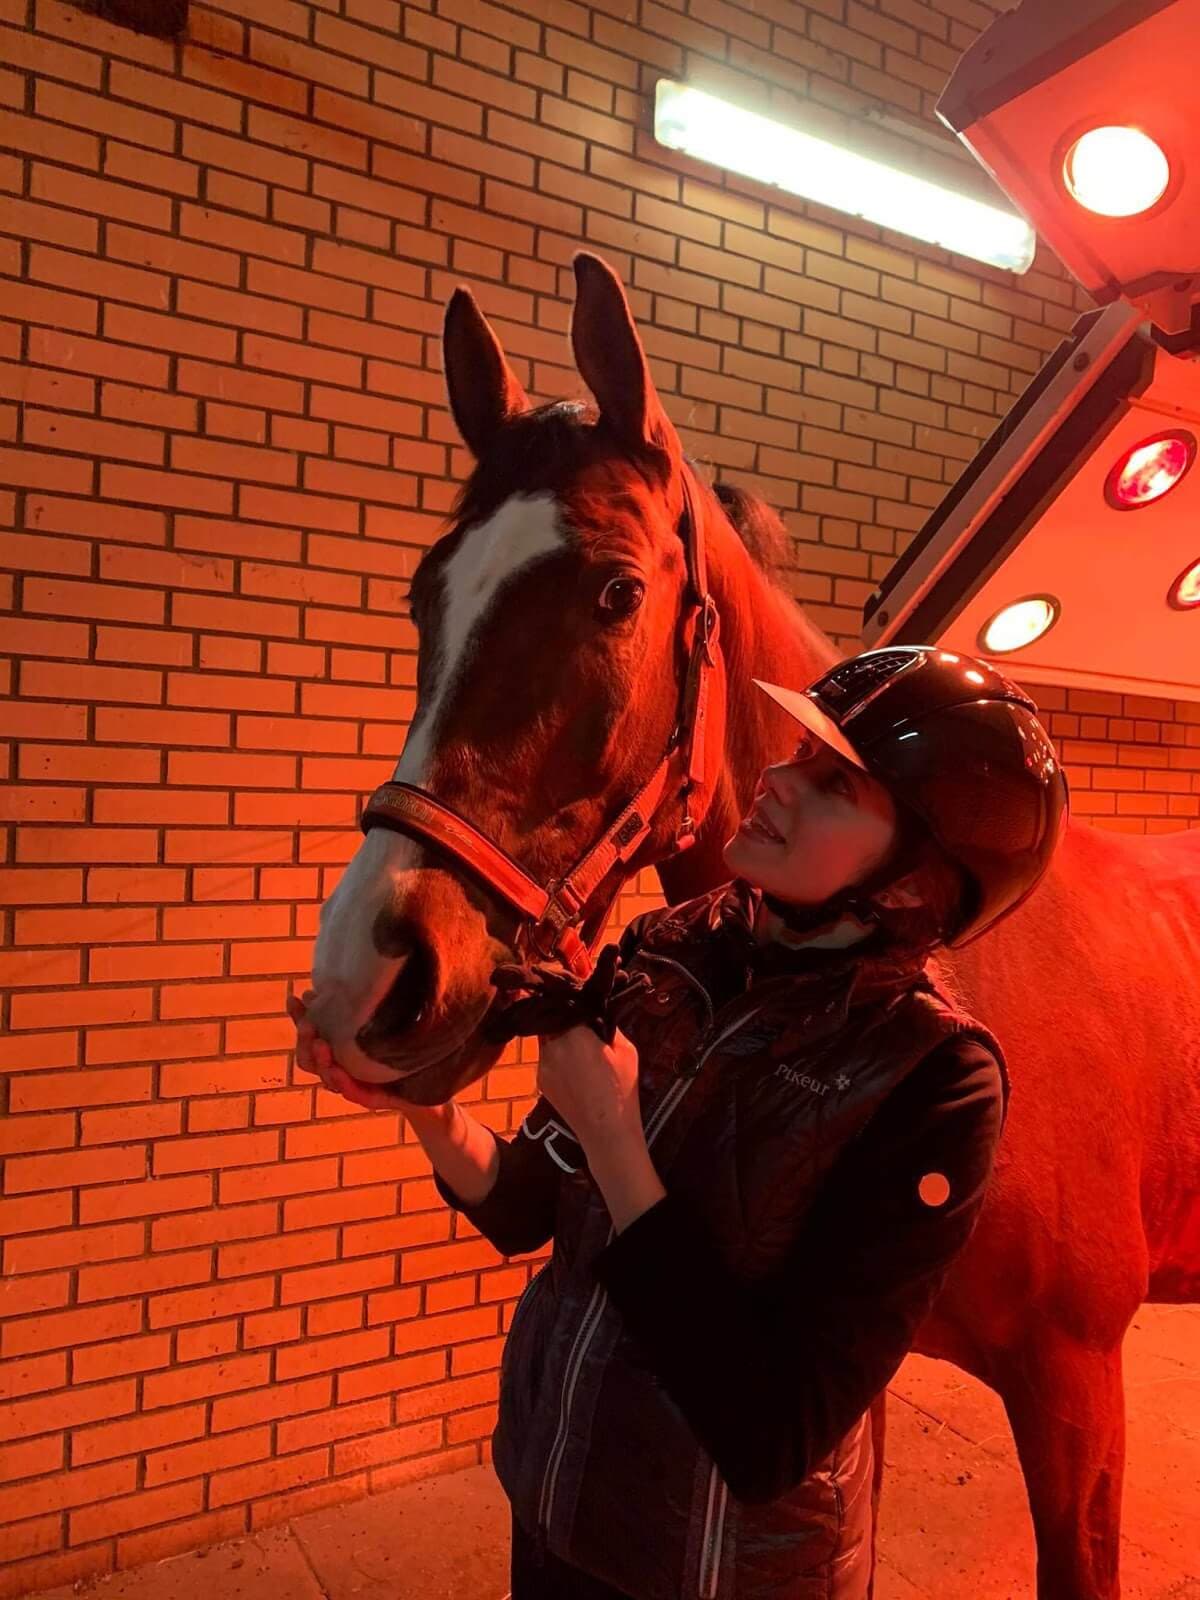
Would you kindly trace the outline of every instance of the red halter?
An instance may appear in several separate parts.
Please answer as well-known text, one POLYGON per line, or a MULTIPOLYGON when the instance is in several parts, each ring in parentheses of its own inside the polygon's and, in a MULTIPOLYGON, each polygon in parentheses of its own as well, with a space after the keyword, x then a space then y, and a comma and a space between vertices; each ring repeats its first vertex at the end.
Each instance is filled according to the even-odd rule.
POLYGON ((464 817, 416 785, 394 781, 384 783, 370 797, 360 819, 364 834, 377 824, 430 843, 472 873, 521 917, 530 947, 541 960, 559 956, 572 972, 585 977, 591 969, 591 954, 602 933, 616 890, 587 915, 588 900, 616 863, 629 861, 648 834, 675 767, 683 810, 674 847, 682 851, 695 841, 695 824, 689 810, 692 791, 703 782, 709 675, 718 660, 719 611, 708 589, 704 543, 686 468, 683 475, 684 504, 679 528, 687 563, 689 605, 680 619, 689 662, 681 692, 681 713, 662 760, 646 785, 623 807, 616 819, 567 874, 544 885, 526 873, 516 861, 464 817), (582 937, 575 927, 586 920, 591 924, 590 936, 582 937))

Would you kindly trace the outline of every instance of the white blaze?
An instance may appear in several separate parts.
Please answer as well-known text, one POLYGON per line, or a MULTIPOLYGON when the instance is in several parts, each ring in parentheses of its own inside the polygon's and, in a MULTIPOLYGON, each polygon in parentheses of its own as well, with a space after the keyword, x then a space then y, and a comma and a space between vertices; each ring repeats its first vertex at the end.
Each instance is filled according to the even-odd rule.
MULTIPOLYGON (((377 826, 365 836, 325 908, 314 957, 312 1014, 319 1032, 331 1042, 341 1063, 364 1081, 385 1081, 394 1077, 390 1068, 370 1060, 353 1043, 354 1037, 388 993, 402 966, 402 958, 385 958, 375 949, 371 931, 382 910, 401 911, 405 896, 404 878, 421 865, 422 845, 390 829, 377 826)), ((438 670, 416 730, 410 729, 393 778, 424 788, 428 783, 445 708, 499 587, 529 564, 565 546, 565 535, 556 501, 548 494, 510 497, 489 520, 470 530, 443 568, 443 599, 438 638, 438 670)))

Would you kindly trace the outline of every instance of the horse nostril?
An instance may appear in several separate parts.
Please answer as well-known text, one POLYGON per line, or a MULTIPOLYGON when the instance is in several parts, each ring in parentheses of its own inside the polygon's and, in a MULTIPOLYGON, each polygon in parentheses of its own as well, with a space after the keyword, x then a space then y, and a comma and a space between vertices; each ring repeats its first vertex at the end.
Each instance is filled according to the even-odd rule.
POLYGON ((433 967, 431 958, 423 943, 418 942, 396 949, 393 954, 403 956, 403 965, 396 979, 380 1004, 359 1035, 359 1043, 365 1050, 368 1040, 383 1042, 396 1040, 415 1027, 427 1016, 431 999, 433 967))

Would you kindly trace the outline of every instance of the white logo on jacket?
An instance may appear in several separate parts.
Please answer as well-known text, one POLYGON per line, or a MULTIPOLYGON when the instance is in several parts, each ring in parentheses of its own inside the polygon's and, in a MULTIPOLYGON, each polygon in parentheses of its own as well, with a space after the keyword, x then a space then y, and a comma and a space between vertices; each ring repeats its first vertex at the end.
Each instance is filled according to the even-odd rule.
POLYGON ((831 1082, 825 1082, 786 1064, 782 1064, 775 1069, 776 1075, 782 1076, 796 1086, 824 1095, 833 1087, 841 1091, 848 1087, 851 1081, 845 1074, 840 1074, 831 1082))

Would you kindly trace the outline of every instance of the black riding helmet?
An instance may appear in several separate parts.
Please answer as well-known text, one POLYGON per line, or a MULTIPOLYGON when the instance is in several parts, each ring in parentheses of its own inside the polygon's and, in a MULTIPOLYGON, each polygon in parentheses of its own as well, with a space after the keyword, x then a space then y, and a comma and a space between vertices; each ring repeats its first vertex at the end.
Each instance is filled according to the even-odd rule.
POLYGON ((914 844, 913 818, 964 876, 965 893, 940 942, 957 949, 973 941, 1018 907, 1044 877, 1070 815, 1068 785, 1050 739, 1038 719, 1034 701, 989 662, 929 646, 895 646, 865 652, 836 665, 803 692, 753 680, 790 715, 889 790, 901 819, 901 847, 867 880, 840 893, 825 909, 886 923, 878 896, 914 844))

